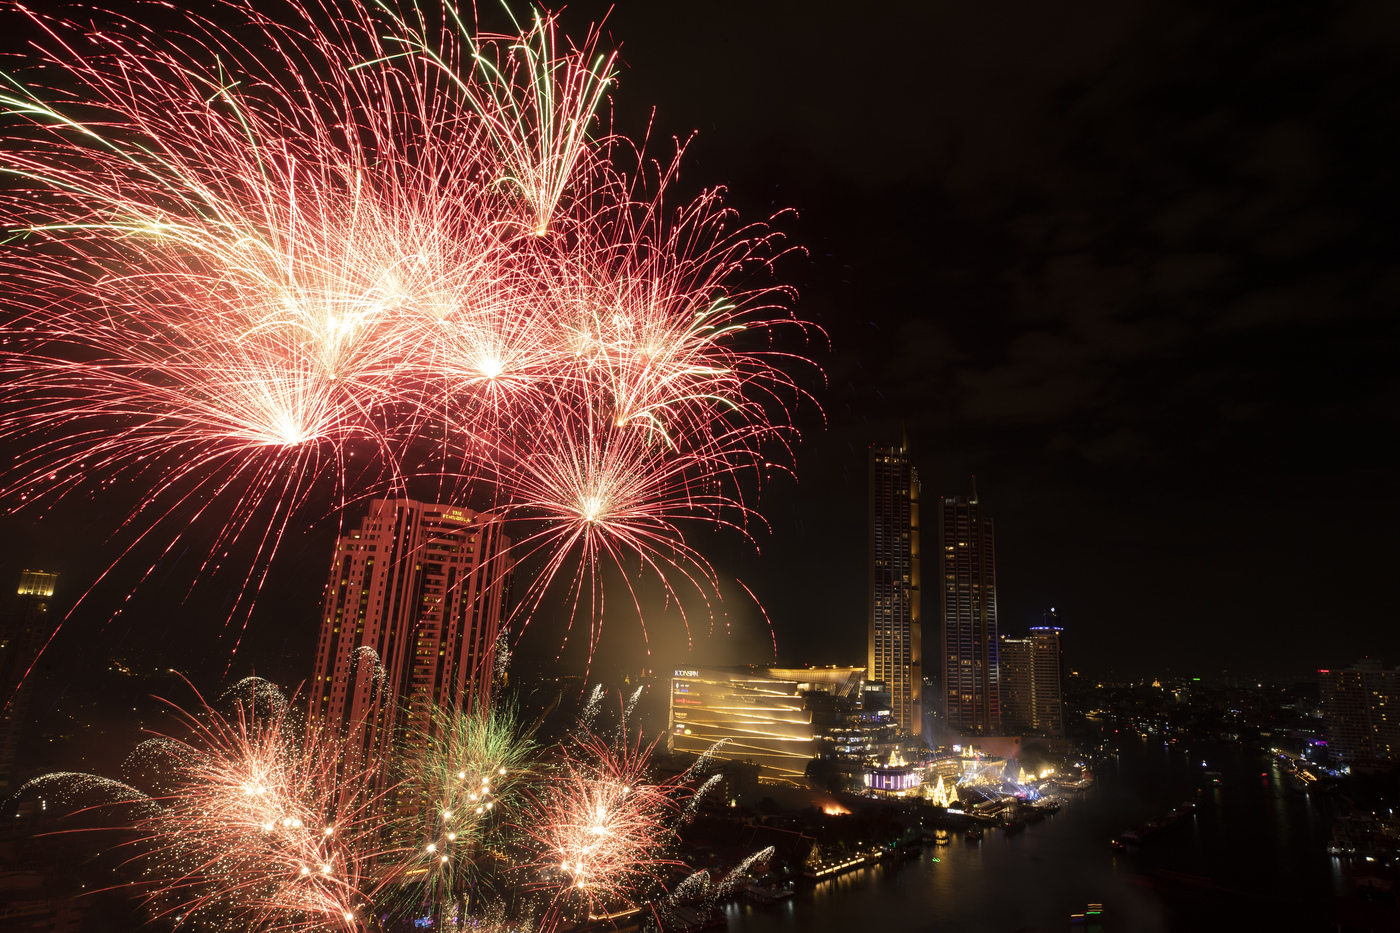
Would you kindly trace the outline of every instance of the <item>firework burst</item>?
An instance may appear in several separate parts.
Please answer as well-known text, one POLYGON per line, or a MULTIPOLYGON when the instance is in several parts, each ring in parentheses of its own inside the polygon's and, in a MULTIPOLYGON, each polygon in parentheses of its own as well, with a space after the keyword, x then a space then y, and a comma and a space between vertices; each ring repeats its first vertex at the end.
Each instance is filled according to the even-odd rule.
MULTIPOLYGON (((252 599, 279 540, 319 486, 327 482, 340 493, 395 473, 390 414, 414 399, 398 374, 414 341, 404 323, 457 287, 443 269, 466 244, 442 228, 481 226, 441 217, 444 203, 479 205, 482 197, 421 198, 416 174, 392 146, 413 100, 352 71, 362 56, 318 34, 296 45, 263 20, 268 49, 237 46, 227 35, 192 18, 185 48, 127 20, 120 29, 76 35, 71 28, 31 13, 49 40, 47 64, 80 88, 71 101, 52 105, 21 84, 0 96, 14 120, 0 168, 15 180, 0 203, 0 217, 13 234, 4 269, 21 312, 6 331, 7 410, 0 431, 28 445, 4 492, 15 499, 46 503, 79 489, 99 490, 125 480, 143 493, 128 523, 141 536, 170 539, 206 513, 216 520, 211 556, 240 540, 256 553, 237 603, 252 599), (350 127, 366 133, 369 144, 352 145, 350 127)), ((459 135, 444 144, 472 145, 459 135)))
POLYGON ((528 886, 552 896, 548 918, 557 919, 577 909, 592 913, 639 901, 675 861, 664 854, 675 835, 674 827, 689 789, 685 785, 688 775, 657 784, 649 776, 652 745, 643 744, 639 738, 616 741, 585 732, 559 751, 559 758, 525 812, 528 819, 516 824, 533 855, 525 868, 533 877, 528 886))
POLYGON ((0 484, 5 499, 44 509, 66 496, 107 494, 115 484, 136 494, 123 545, 173 553, 194 527, 209 526, 196 579, 239 572, 230 618, 249 613, 283 537, 309 520, 338 515, 346 502, 427 481, 490 490, 493 510, 529 528, 513 538, 543 566, 519 612, 525 620, 556 578, 599 618, 598 565, 639 566, 713 594, 715 574, 682 535, 688 520, 747 530, 754 514, 740 489, 765 480, 793 443, 791 407, 805 397, 787 371, 802 359, 779 352, 778 330, 792 323, 787 290, 767 284, 783 247, 765 228, 739 225, 715 188, 676 208, 670 201, 680 157, 655 170, 599 117, 615 78, 616 54, 602 49, 596 28, 577 46, 560 39, 556 16, 539 11, 514 35, 480 34, 450 5, 435 24, 418 7, 347 0, 341 9, 291 2, 282 23, 237 0, 220 15, 242 21, 234 31, 186 13, 185 28, 159 32, 127 18, 96 31, 25 11, 41 33, 38 77, 0 89, 0 107, 9 114, 0 166, 13 182, 0 197, 0 220, 12 234, 0 271, 16 310, 0 335, 0 436, 26 450, 0 484))
POLYGON ((207 707, 192 715, 175 708, 190 733, 188 739, 163 736, 143 750, 147 766, 158 764, 162 786, 154 799, 160 810, 136 823, 138 857, 153 910, 182 924, 212 925, 251 930, 363 929, 368 921, 365 908, 377 890, 375 863, 384 857, 370 772, 341 773, 340 747, 290 721, 286 702, 258 703, 268 695, 266 690, 237 697, 231 717, 207 707))
POLYGON ((502 859, 495 831, 511 818, 517 806, 521 783, 531 771, 534 744, 508 705, 489 709, 434 709, 429 731, 408 748, 401 764, 402 779, 397 786, 391 833, 397 840, 398 857, 392 873, 414 904, 455 904, 470 883, 484 875, 487 861, 502 859))

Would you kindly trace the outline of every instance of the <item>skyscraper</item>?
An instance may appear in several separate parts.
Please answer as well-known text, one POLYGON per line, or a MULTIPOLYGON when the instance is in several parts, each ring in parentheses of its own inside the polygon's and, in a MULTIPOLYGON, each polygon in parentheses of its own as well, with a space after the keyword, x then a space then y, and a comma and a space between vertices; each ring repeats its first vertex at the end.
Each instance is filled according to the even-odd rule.
POLYGON ((1055 610, 1051 609, 1046 615, 1046 625, 1030 627, 1030 639, 1032 646, 1033 676, 1033 714, 1031 725, 1037 733, 1054 738, 1062 738, 1064 734, 1063 689, 1062 679, 1063 669, 1062 628, 1056 624, 1055 610))
POLYGON ((32 680, 26 677, 55 625, 48 613, 55 590, 58 574, 40 571, 23 570, 17 590, 0 608, 0 789, 14 783, 19 743, 27 720, 32 680))
POLYGON ((1351 768, 1366 771, 1383 771, 1392 768, 1400 756, 1400 669, 1385 669, 1378 660, 1366 658, 1343 670, 1320 670, 1319 675, 1322 713, 1326 739, 1332 753, 1351 768))
POLYGON ((922 687, 919 518, 919 481, 917 471, 911 465, 907 436, 900 447, 871 448, 869 488, 868 680, 885 683, 891 695, 892 713, 902 732, 922 733, 922 687))
POLYGON ((1035 701, 1034 696, 1035 653, 1033 639, 1028 637, 1014 637, 1002 635, 999 640, 999 670, 1002 728, 1012 734, 1033 731, 1035 701))
POLYGON ((496 517, 455 506, 400 499, 375 499, 359 527, 338 539, 326 591, 316 666, 309 697, 311 717, 339 729, 349 749, 362 761, 384 757, 407 737, 426 733, 433 705, 469 704, 489 699, 495 644, 503 615, 510 572, 509 541, 496 517))
POLYGON ((995 734, 1001 731, 994 531, 993 520, 983 516, 974 485, 973 496, 944 497, 940 500, 939 531, 941 646, 944 718, 949 729, 965 735, 995 734))

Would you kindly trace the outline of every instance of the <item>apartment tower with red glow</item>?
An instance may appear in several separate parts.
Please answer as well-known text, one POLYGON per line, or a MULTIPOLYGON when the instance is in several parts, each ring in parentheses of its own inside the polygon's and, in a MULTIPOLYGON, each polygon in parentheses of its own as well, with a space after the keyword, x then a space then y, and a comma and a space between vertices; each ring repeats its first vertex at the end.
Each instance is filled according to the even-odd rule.
POLYGON ((427 734, 433 706, 471 705, 489 700, 494 665, 495 645, 505 610, 510 571, 509 542, 497 517, 456 506, 397 499, 375 499, 356 530, 349 531, 337 541, 325 595, 315 671, 309 694, 311 719, 337 729, 346 743, 347 761, 384 761, 414 736, 427 734))

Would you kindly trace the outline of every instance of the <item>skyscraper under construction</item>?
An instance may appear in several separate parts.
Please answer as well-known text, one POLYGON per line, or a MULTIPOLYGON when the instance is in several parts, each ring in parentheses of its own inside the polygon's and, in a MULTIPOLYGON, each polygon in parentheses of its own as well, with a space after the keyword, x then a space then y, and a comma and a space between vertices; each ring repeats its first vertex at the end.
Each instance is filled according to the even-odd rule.
POLYGON ((325 596, 317 660, 309 697, 311 718, 338 730, 359 761, 382 760, 407 737, 426 733, 434 705, 470 704, 488 699, 493 673, 495 644, 503 616, 511 566, 508 541, 497 518, 460 507, 401 499, 375 499, 358 529, 344 534, 337 542, 325 596))
POLYGON ((922 647, 920 589, 919 484, 917 470, 912 466, 907 435, 900 446, 870 449, 869 504, 868 665, 867 680, 885 683, 891 696, 892 711, 901 731, 919 735, 922 731, 922 647))

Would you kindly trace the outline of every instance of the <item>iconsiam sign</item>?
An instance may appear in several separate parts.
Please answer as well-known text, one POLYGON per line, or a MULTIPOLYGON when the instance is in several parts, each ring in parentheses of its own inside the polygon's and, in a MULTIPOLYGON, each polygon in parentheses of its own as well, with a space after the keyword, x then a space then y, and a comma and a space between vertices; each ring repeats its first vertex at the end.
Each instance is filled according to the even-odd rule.
POLYGON ((795 406, 809 399, 787 370, 812 365, 796 351, 816 331, 788 311, 791 295, 772 275, 784 248, 767 226, 739 224, 715 187, 686 202, 672 191, 682 153, 656 164, 605 123, 617 62, 594 29, 578 45, 560 37, 555 15, 539 10, 512 35, 476 31, 474 11, 340 0, 333 7, 232 0, 216 23, 193 13, 159 28, 113 14, 113 29, 67 22, 18 6, 38 37, 36 49, 0 92, 5 120, 0 217, 10 233, 0 275, 10 313, 0 326, 0 437, 24 452, 0 478, 5 500, 42 509, 65 497, 127 496, 127 535, 169 551, 195 544, 207 556, 191 583, 225 573, 236 595, 229 619, 246 619, 283 537, 351 500, 390 495, 419 480, 487 492, 521 554, 541 554, 543 569, 516 610, 525 621, 558 575, 596 621, 600 563, 639 564, 672 584, 716 594, 716 575, 682 535, 689 522, 745 529, 752 515, 739 486, 786 468, 795 406))

